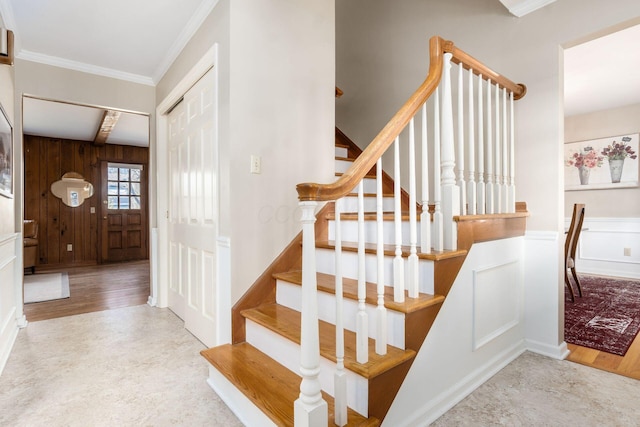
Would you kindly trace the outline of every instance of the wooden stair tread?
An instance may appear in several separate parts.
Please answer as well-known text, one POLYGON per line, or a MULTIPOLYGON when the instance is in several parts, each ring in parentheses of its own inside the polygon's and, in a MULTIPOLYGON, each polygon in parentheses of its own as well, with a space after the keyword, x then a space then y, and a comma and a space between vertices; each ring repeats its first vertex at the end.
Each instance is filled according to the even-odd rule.
MULTIPOLYGON (((433 251, 427 254, 418 252, 417 254, 418 258, 428 260, 434 261, 462 256, 466 256, 467 252, 466 250, 453 250, 449 251, 433 251)), ((354 242, 342 241, 342 251, 357 252, 358 242, 354 242)), ((331 250, 335 249, 334 242, 332 241, 316 241, 316 248, 331 249, 331 250)), ((365 252, 369 254, 377 254, 377 245, 374 243, 367 243, 365 246, 365 252)), ((387 244, 384 247, 384 253, 388 256, 395 256, 395 245, 387 244)), ((410 246, 402 246, 402 256, 406 257, 410 255, 410 246)))
MULTIPOLYGON (((201 351, 201 355, 208 361, 271 419, 275 423, 280 426, 294 426, 294 401, 299 398, 300 391, 299 387, 301 378, 248 343, 240 343, 235 345, 227 344, 201 351)), ((348 426, 377 426, 381 423, 374 417, 368 419, 349 409, 348 414, 348 426)), ((334 399, 323 391, 323 397, 327 403, 329 415, 329 426, 334 426, 334 399)))
MULTIPOLYGON (((405 293, 405 301, 401 303, 394 302, 393 288, 385 285, 385 308, 404 313, 411 313, 421 309, 442 303, 445 297, 440 295, 419 294, 418 298, 409 298, 407 290, 405 293)), ((317 273, 317 284, 318 290, 330 293, 335 294, 335 276, 322 273, 317 273)), ((274 278, 298 285, 302 285, 302 272, 298 270, 274 274, 274 278)), ((347 278, 343 278, 343 291, 344 297, 357 301, 357 288, 358 284, 357 280, 347 278)), ((371 305, 377 305, 377 285, 374 283, 367 282, 367 289, 366 302, 371 305)))
POLYGON ((340 148, 344 148, 349 149, 349 145, 341 142, 336 141, 335 143, 335 147, 340 148))
MULTIPOLYGON (((375 351, 375 343, 373 339, 369 339, 369 361, 363 365, 356 362, 356 337, 354 332, 344 330, 345 348, 344 367, 366 378, 371 379, 415 357, 415 350, 404 350, 388 345, 386 355, 378 355, 375 351)), ((242 311, 243 316, 267 328, 300 345, 300 332, 301 324, 299 312, 278 304, 265 304, 256 308, 242 311)), ((327 322, 319 321, 320 352, 323 357, 334 362, 336 361, 335 338, 335 326, 327 322)))
MULTIPOLYGON (((355 221, 358 219, 358 214, 349 212, 347 213, 343 212, 340 216, 340 220, 355 221)), ((364 212, 364 221, 373 221, 377 220, 377 212, 364 212)), ((383 221, 391 221, 395 220, 395 212, 383 212, 383 221)), ((405 221, 410 221, 410 216, 409 211, 401 211, 401 219, 405 221)), ((331 212, 326 215, 326 219, 331 220, 335 220, 335 212, 331 212)), ((420 223, 420 217, 421 213, 419 208, 416 213, 416 221, 420 223)))
POLYGON ((354 163, 355 159, 346 157, 339 156, 335 156, 335 160, 342 161, 346 161, 354 163))

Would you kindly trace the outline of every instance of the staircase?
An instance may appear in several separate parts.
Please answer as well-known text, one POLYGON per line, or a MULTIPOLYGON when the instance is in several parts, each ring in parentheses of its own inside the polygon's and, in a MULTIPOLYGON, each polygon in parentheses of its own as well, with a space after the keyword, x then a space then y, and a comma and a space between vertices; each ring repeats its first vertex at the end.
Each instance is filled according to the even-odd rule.
MULTIPOLYGON (((302 275, 297 261, 292 269, 271 274, 276 283, 275 300, 267 299, 252 308, 239 309, 246 332, 245 340, 201 351, 203 355, 215 371, 208 381, 215 390, 223 390, 231 385, 239 390, 277 426, 294 426, 293 403, 299 396, 300 334, 300 310, 302 275)), ((366 364, 356 363, 356 350, 355 321, 358 303, 357 272, 348 266, 357 265, 356 256, 357 246, 349 237, 357 234, 357 223, 353 209, 357 202, 347 202, 341 218, 343 226, 344 301, 346 322, 344 367, 347 371, 348 395, 348 426, 378 426, 383 419, 446 296, 426 292, 434 286, 426 281, 417 299, 406 296, 403 303, 394 302, 393 288, 386 287, 385 306, 388 310, 388 339, 387 354, 382 356, 375 353, 375 314, 377 299, 376 283, 367 283, 366 302, 370 320, 369 359, 366 364)), ((336 360, 334 249, 333 240, 335 215, 329 205, 318 217, 326 223, 327 232, 323 239, 318 239, 316 244, 319 315, 321 366, 320 381, 323 385, 323 397, 329 405, 329 425, 333 425, 333 378, 336 360)), ((336 175, 358 156, 360 149, 336 128, 336 175)), ((434 264, 444 260, 458 259, 457 265, 461 265, 467 250, 459 250, 435 254, 420 254, 421 269, 435 272, 434 264)), ((370 225, 375 223, 375 194, 366 194, 365 206, 371 205, 373 209, 365 214, 365 221, 370 225)), ((368 242, 367 257, 375 257, 375 240, 368 242)), ((387 240, 391 241, 393 216, 386 216, 389 223, 387 240)), ((371 171, 373 183, 365 183, 365 192, 368 186, 375 186, 375 171, 371 171)), ((393 181, 387 176, 385 185, 393 188, 393 181)), ((395 253, 391 247, 388 256, 390 263, 395 253)), ((439 288, 449 289, 444 282, 439 288)))
MULTIPOLYGON (((467 378, 479 378, 507 354, 515 354, 522 340, 516 336, 503 340, 496 339, 518 327, 518 289, 509 292, 510 286, 518 283, 518 246, 507 244, 490 249, 509 260, 491 260, 490 266, 473 264, 483 261, 477 257, 462 269, 473 244, 524 235, 527 206, 515 202, 514 167, 514 101, 525 95, 526 88, 496 73, 449 42, 434 36, 430 41, 430 72, 423 83, 363 152, 340 131, 336 130, 336 182, 328 184, 304 183, 297 186, 302 214, 302 231, 234 306, 232 322, 233 343, 202 351, 210 365, 208 382, 247 426, 380 425, 388 414, 395 424, 392 405, 399 391, 415 415, 423 402, 410 395, 422 373, 439 367, 427 366, 421 348, 447 297, 456 309, 440 313, 453 326, 457 322, 452 313, 467 319, 461 326, 473 344, 463 348, 466 356, 478 350, 473 365, 479 369, 467 378), (470 285, 469 268, 490 285, 479 288, 482 298, 463 306, 460 292, 450 292, 459 273, 465 274, 464 285, 470 285), (393 179, 382 171, 382 156, 388 151, 393 160, 393 179), (451 64, 458 65, 457 103, 452 97, 451 64), (408 185, 400 186, 402 164, 409 164, 408 185), (466 315, 476 309, 484 318, 470 318, 466 315), (414 387, 400 389, 406 378, 414 387), (319 202, 326 202, 319 212, 314 211, 319 202), (505 352, 509 339, 516 342, 505 352), (412 376, 406 377, 417 359, 412 376), (422 180, 419 194, 416 177, 422 180)), ((458 384, 447 384, 450 404, 456 403, 451 391, 459 386, 458 396, 470 390, 458 384)), ((431 384, 430 392, 442 390, 439 384, 431 384)), ((443 380, 468 374, 460 372, 443 380)), ((471 251, 470 261, 479 252, 471 251)))

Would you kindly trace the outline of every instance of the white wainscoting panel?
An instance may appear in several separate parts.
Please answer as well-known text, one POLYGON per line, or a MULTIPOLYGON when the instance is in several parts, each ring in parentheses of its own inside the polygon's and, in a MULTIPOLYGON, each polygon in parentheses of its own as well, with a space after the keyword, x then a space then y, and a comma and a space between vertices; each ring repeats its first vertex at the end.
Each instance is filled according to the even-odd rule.
POLYGON ((0 235, 0 375, 6 363, 18 333, 18 324, 16 318, 17 299, 16 296, 17 282, 18 278, 15 277, 16 245, 17 234, 0 235))
POLYGON ((485 267, 473 270, 473 347, 474 351, 501 335, 518 324, 521 311, 521 265, 517 258, 497 265, 485 267))
MULTIPOLYGON (((591 218, 587 216, 584 221, 576 258, 576 270, 581 273, 640 279, 640 218, 591 218)), ((570 218, 566 218, 565 223, 568 227, 570 218)))

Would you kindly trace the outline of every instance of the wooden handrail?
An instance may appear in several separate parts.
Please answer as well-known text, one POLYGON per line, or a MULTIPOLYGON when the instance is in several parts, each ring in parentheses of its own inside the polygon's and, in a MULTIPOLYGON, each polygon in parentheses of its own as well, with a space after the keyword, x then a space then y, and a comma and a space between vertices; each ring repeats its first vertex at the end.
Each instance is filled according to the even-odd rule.
POLYGON ((445 40, 438 36, 434 36, 429 41, 430 60, 429 71, 425 80, 400 109, 391 119, 363 152, 353 163, 349 170, 334 182, 329 184, 303 183, 296 185, 299 201, 329 201, 336 200, 349 194, 390 146, 420 108, 437 88, 442 76, 443 60, 444 53, 452 53, 454 63, 461 64, 467 69, 472 68, 475 74, 482 74, 485 79, 489 78, 494 82, 514 93, 514 99, 521 99, 526 94, 526 87, 521 84, 516 84, 485 66, 474 58, 456 47, 453 42, 445 40))

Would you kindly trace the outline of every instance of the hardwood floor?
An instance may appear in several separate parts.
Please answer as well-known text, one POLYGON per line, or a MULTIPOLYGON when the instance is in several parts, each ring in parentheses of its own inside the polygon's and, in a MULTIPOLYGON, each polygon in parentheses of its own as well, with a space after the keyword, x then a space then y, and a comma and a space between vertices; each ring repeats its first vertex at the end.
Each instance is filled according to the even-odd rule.
POLYGON ((628 377, 640 380, 640 334, 638 334, 631 345, 625 356, 620 356, 568 343, 568 347, 571 352, 567 360, 611 372, 628 377))
POLYGON ((25 304, 24 309, 27 321, 31 322, 67 316, 130 306, 139 305, 146 303, 150 293, 150 279, 149 260, 124 263, 109 264, 53 270, 40 271, 43 273, 67 271, 69 275, 70 298, 65 299, 25 304))

